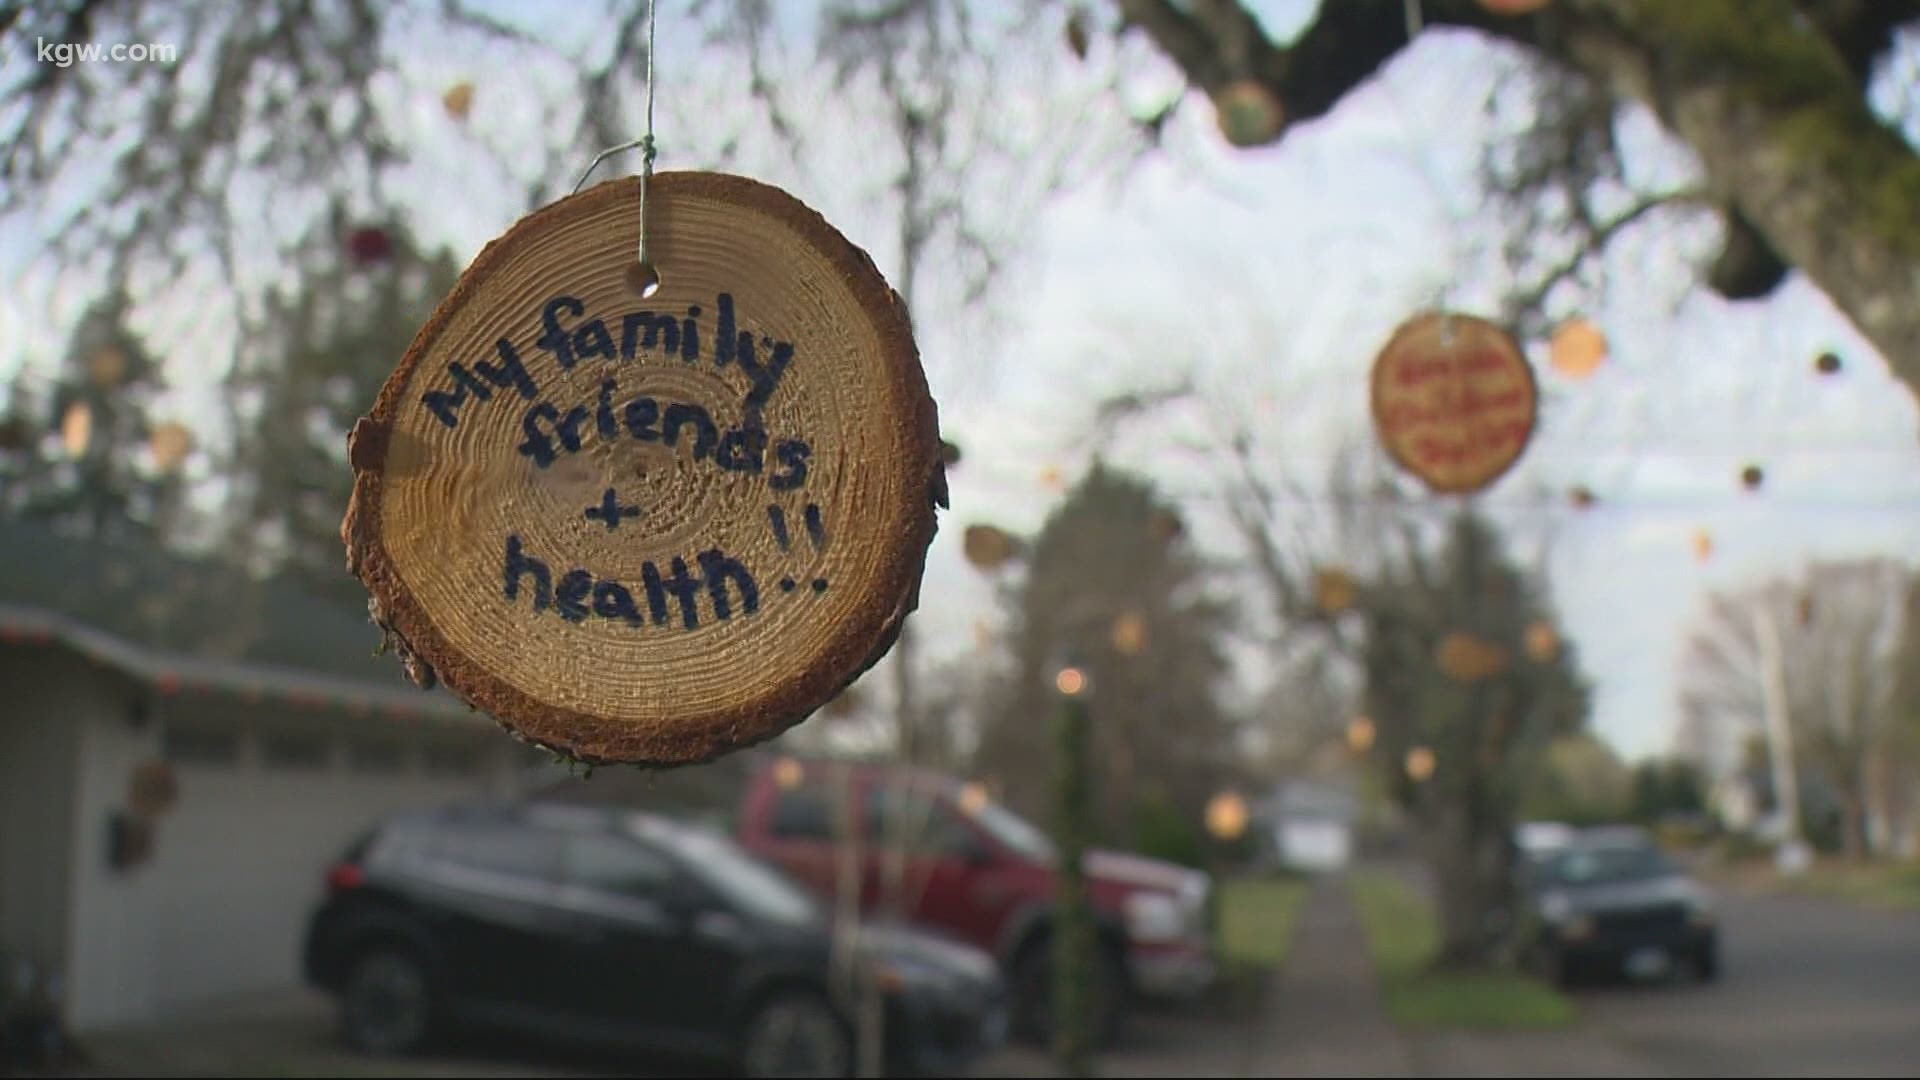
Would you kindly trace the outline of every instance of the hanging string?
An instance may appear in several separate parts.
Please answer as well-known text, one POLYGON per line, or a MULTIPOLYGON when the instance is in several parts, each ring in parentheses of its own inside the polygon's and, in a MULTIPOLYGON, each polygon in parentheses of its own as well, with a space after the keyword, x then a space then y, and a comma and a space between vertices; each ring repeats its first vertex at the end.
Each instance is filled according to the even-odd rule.
POLYGON ((648 244, 649 233, 647 215, 648 193, 656 156, 654 127, 655 111, 655 93, 656 19, 658 0, 649 0, 646 53, 646 96, 644 133, 642 137, 601 151, 584 171, 571 192, 577 194, 597 167, 610 156, 636 149, 642 150, 642 169, 639 192, 639 232, 636 269, 641 273, 635 280, 636 288, 643 297, 651 297, 659 288, 659 277, 649 257, 648 244))

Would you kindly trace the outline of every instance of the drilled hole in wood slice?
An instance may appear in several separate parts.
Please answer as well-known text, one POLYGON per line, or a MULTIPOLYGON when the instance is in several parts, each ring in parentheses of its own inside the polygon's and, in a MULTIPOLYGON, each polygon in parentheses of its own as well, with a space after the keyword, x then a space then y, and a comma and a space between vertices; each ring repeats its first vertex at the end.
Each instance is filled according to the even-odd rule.
POLYGON ((359 462, 352 536, 367 580, 398 629, 454 692, 529 737, 589 759, 671 763, 700 760, 773 735, 809 713, 884 652, 913 601, 933 526, 932 500, 941 463, 937 424, 903 311, 868 259, 790 196, 740 178, 664 173, 649 188, 649 248, 660 269, 657 291, 643 298, 635 288, 633 181, 608 182, 532 216, 488 249, 416 341, 367 422, 387 435, 387 452, 359 462))
POLYGON ((642 299, 650 299, 657 294, 662 285, 662 280, 656 267, 650 263, 635 262, 625 272, 625 281, 628 290, 642 299))

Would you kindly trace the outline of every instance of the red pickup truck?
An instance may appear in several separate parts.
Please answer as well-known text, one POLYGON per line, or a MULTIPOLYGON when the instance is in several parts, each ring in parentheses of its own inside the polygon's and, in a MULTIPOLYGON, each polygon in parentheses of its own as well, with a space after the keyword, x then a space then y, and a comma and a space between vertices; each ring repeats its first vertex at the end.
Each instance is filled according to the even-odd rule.
MULTIPOLYGON (((898 912, 913 922, 945 930, 998 956, 1008 976, 1015 1030, 1029 1039, 1044 1039, 1049 1029, 1049 934, 1056 883, 1056 852, 1045 833, 967 784, 937 773, 894 766, 782 758, 759 765, 747 786, 738 828, 744 846, 783 868, 819 895, 831 899, 844 870, 858 875, 863 913, 879 911, 887 884, 882 867, 900 866, 898 912), (904 852, 902 861, 890 864, 887 851, 904 852), (842 867, 841 853, 855 861, 842 867)), ((1117 852, 1089 851, 1085 864, 1099 933, 1101 972, 1094 991, 1101 1032, 1113 1032, 1130 997, 1186 997, 1206 989, 1214 975, 1208 876, 1173 864, 1117 852)))

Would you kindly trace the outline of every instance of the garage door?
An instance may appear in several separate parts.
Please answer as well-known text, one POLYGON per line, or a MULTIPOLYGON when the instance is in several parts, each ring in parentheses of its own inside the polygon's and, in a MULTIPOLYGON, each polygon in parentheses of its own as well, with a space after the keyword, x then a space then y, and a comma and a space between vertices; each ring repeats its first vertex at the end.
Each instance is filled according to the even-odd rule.
POLYGON ((368 739, 344 745, 339 737, 319 733, 266 735, 213 729, 169 731, 168 752, 178 779, 179 800, 161 824, 148 870, 153 1016, 160 1017, 222 997, 298 986, 299 951, 308 916, 320 897, 325 870, 356 836, 389 812, 477 795, 487 785, 477 749, 456 760, 464 767, 434 774, 422 770, 407 747, 368 739))

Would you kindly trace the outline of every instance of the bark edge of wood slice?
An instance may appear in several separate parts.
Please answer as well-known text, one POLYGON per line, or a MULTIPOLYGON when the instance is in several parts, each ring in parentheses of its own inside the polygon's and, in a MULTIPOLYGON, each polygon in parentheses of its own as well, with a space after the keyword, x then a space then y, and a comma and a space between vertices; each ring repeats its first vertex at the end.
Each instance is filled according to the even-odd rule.
POLYGON ((355 487, 341 528, 349 571, 369 590, 369 612, 416 685, 441 685, 524 741, 584 762, 665 766, 700 763, 774 737, 809 717, 889 652, 918 599, 926 558, 947 494, 937 417, 904 304, 865 253, 792 194, 745 177, 709 172, 661 172, 647 188, 650 252, 663 280, 659 293, 642 299, 625 282, 638 243, 638 178, 607 181, 529 214, 484 248, 423 327, 347 440, 355 487), (720 346, 723 305, 755 367, 720 346), (581 303, 561 306, 559 339, 541 316, 561 296, 581 303), (676 592, 658 583, 683 565, 696 583, 676 592), (791 359, 755 405, 781 345, 791 359), (668 312, 684 320, 678 336, 650 318, 668 312), (581 407, 569 443, 556 426, 581 407), (697 405, 713 421, 710 439, 693 415, 697 405), (524 559, 539 559, 549 576, 545 587, 524 559), (539 432, 548 454, 526 451, 539 432))

